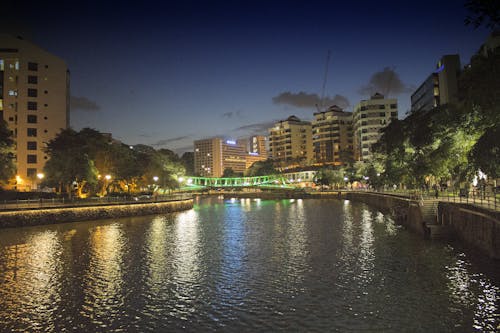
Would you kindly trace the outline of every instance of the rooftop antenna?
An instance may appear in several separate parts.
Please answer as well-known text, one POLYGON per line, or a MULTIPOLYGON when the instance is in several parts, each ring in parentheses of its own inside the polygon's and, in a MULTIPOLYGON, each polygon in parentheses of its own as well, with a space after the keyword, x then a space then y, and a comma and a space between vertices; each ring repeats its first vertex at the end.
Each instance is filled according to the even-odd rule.
POLYGON ((325 69, 322 87, 321 94, 319 102, 319 106, 317 103, 316 105, 318 112, 322 112, 325 94, 326 85, 328 76, 329 65, 331 54, 331 50, 328 50, 326 60, 325 69))

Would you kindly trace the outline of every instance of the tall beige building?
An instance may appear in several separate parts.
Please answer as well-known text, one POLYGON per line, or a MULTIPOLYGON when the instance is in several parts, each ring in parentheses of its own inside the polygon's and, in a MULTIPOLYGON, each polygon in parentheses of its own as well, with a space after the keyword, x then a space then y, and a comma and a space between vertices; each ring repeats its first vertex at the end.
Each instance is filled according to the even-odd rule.
POLYGON ((353 116, 352 112, 345 112, 339 106, 334 105, 325 111, 314 113, 314 119, 312 122, 313 140, 315 161, 316 164, 329 165, 342 165, 353 159, 353 130, 352 126, 353 116))
POLYGON ((31 190, 37 188, 47 157, 44 152, 45 144, 56 136, 63 129, 69 127, 69 74, 66 63, 61 59, 47 52, 30 42, 4 34, 0 34, 0 114, 7 123, 9 128, 12 132, 16 143, 16 159, 17 175, 13 186, 19 190, 31 190))
POLYGON ((285 120, 277 122, 273 128, 269 129, 269 150, 271 158, 285 166, 292 166, 300 163, 308 165, 312 163, 313 157, 312 130, 312 126, 310 122, 302 121, 296 116, 291 116, 285 120))
POLYGON ((207 177, 221 177, 223 174, 225 169, 231 168, 234 172, 243 173, 246 169, 246 152, 243 146, 232 140, 225 140, 221 138, 211 138, 194 141, 194 170, 196 175, 207 177))
POLYGON ((388 125, 392 119, 398 119, 397 99, 387 99, 382 95, 377 93, 368 100, 362 100, 355 106, 353 114, 354 146, 354 154, 355 160, 366 161, 372 157, 371 146, 378 141, 381 135, 381 129, 388 125))

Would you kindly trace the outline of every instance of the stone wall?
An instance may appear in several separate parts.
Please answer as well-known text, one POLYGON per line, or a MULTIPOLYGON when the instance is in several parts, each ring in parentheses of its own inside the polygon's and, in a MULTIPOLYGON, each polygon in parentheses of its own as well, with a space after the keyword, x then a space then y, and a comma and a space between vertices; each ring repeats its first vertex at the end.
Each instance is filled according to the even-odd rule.
POLYGON ((452 236, 472 246, 481 250, 486 253, 491 257, 496 259, 500 259, 500 212, 496 211, 492 211, 484 208, 463 203, 456 203, 440 202, 438 210, 438 222, 443 225, 448 227, 452 236))
POLYGON ((193 199, 163 202, 100 206, 42 209, 5 212, 0 212, 0 228, 41 225, 92 220, 154 214, 166 213, 191 209, 193 206, 193 199))

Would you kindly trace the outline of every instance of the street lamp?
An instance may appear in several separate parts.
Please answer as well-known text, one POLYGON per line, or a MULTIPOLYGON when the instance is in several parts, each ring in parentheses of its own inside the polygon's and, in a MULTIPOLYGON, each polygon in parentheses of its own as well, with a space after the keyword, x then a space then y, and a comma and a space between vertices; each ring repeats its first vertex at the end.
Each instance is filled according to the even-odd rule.
POLYGON ((155 183, 158 181, 159 177, 158 176, 154 176, 153 179, 155 183))
MULTIPOLYGON (((37 177, 39 180, 39 182, 41 182, 45 175, 42 173, 37 173, 37 177)), ((40 185, 41 184, 38 184, 38 188, 40 185)))

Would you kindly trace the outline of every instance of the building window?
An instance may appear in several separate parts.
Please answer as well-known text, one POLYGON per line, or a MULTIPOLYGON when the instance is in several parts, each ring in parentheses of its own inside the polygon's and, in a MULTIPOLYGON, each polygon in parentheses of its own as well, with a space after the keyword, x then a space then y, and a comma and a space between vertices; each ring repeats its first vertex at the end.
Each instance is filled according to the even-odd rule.
POLYGON ((398 115, 398 113, 396 112, 391 112, 391 117, 397 117, 398 115))
POLYGON ((29 88, 28 91, 28 97, 37 97, 38 93, 37 95, 37 89, 29 88))
POLYGON ((37 129, 35 128, 28 128, 27 131, 27 136, 30 137, 37 137, 37 129))
POLYGON ((34 124, 38 123, 37 122, 37 116, 35 115, 28 115, 27 118, 27 123, 34 124))
POLYGON ((31 84, 37 84, 38 82, 38 77, 36 76, 29 75, 28 78, 28 83, 31 84))
POLYGON ((37 102, 28 101, 27 106, 28 110, 31 110, 36 111, 37 109, 37 102))
POLYGON ((385 112, 380 112, 379 115, 381 117, 385 117, 385 112))
POLYGON ((393 108, 397 108, 397 104, 391 104, 390 107, 393 108))
POLYGON ((33 155, 29 154, 31 155, 27 155, 27 163, 32 164, 38 163, 37 162, 37 155, 33 155))
POLYGON ((48 94, 48 91, 46 90, 44 90, 44 94, 48 94))
POLYGON ((38 69, 38 63, 30 62, 28 62, 28 70, 33 71, 37 71, 38 69))
POLYGON ((37 150, 37 142, 35 141, 28 141, 27 144, 27 150, 37 150))
POLYGON ((8 93, 9 96, 17 96, 17 91, 15 90, 9 90, 8 93))
POLYGON ((33 178, 35 177, 37 173, 37 169, 35 168, 27 168, 27 177, 29 178, 33 178))

